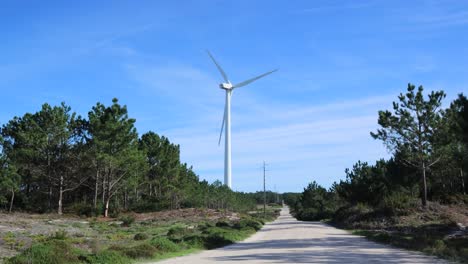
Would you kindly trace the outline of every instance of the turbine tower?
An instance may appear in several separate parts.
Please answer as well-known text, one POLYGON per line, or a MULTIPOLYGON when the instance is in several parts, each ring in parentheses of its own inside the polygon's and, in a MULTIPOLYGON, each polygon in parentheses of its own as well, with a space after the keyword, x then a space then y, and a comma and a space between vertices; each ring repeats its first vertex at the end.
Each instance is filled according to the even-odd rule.
POLYGON ((224 82, 219 85, 220 88, 225 90, 226 94, 225 101, 225 105, 223 119, 219 138, 218 145, 220 145, 222 134, 225 126, 225 142, 224 177, 224 184, 231 188, 232 188, 231 169, 231 97, 233 90, 240 87, 245 86, 263 77, 277 71, 277 69, 267 72, 258 76, 239 83, 233 85, 229 80, 227 75, 209 51, 207 51, 209 56, 216 66, 221 74, 224 80, 224 82))

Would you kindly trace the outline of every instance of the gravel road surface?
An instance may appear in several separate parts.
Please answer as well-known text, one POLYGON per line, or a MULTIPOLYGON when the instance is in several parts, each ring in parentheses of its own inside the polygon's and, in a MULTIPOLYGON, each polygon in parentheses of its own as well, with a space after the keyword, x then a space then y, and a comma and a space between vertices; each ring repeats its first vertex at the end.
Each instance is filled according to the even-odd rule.
POLYGON ((264 226, 261 230, 246 240, 223 248, 204 251, 200 253, 170 259, 154 263, 175 264, 227 263, 354 263, 448 263, 442 260, 419 253, 394 248, 369 241, 359 236, 351 235, 347 232, 330 226, 320 222, 306 222, 298 221, 290 215, 289 210, 285 206, 277 220, 264 226))

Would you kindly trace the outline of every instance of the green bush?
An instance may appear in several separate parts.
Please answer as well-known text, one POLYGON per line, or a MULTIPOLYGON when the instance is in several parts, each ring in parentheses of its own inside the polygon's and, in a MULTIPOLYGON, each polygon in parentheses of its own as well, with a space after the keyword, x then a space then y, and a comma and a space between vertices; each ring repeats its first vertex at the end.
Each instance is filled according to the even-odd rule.
POLYGON ((205 241, 204 243, 206 248, 210 249, 225 246, 244 239, 249 235, 255 232, 252 227, 246 226, 240 230, 232 228, 213 227, 206 229, 203 233, 205 236, 205 241))
POLYGON ((202 224, 201 223, 198 227, 198 230, 203 231, 207 230, 207 229, 216 226, 212 223, 210 222, 206 222, 202 224))
POLYGON ((58 232, 57 230, 53 236, 51 236, 52 239, 63 240, 67 239, 68 237, 67 231, 65 230, 58 230, 58 232))
POLYGON ((200 235, 190 235, 192 236, 184 237, 184 243, 185 243, 191 247, 200 248, 204 248, 205 244, 205 237, 200 235))
POLYGON ((135 219, 135 217, 130 215, 124 215, 119 218, 120 221, 122 221, 122 226, 128 227, 129 226, 134 223, 135 219))
POLYGON ((148 239, 148 235, 144 233, 138 233, 134 235, 134 240, 144 240, 148 239))
POLYGON ((110 247, 109 250, 113 250, 133 259, 144 258, 148 258, 153 257, 157 250, 154 246, 144 243, 146 244, 141 244, 130 247, 119 246, 115 245, 110 247))
POLYGON ((132 262, 130 259, 123 255, 118 252, 110 250, 105 250, 89 256, 86 259, 87 263, 92 264, 103 264, 107 263, 116 264, 129 264, 132 262))
POLYGON ((229 222, 225 221, 218 221, 215 226, 218 227, 230 227, 230 226, 229 222))
POLYGON ((210 249, 221 247, 234 243, 235 241, 232 240, 226 237, 225 234, 221 233, 214 233, 207 236, 206 237, 204 243, 205 248, 210 249))
POLYGON ((79 216, 83 216, 87 217, 98 216, 102 211, 102 205, 95 208, 94 207, 92 204, 86 203, 74 203, 69 209, 71 212, 79 216))
POLYGON ((171 228, 170 228, 167 234, 168 238, 174 241, 178 242, 183 241, 184 237, 186 237, 192 235, 195 231, 194 229, 190 229, 186 227, 180 226, 175 226, 171 228))
POLYGON ((250 219, 242 219, 233 226, 237 229, 241 229, 245 227, 250 227, 258 231, 259 230, 262 228, 262 223, 258 221, 250 219))
POLYGON ((33 245, 28 249, 16 256, 6 260, 5 263, 12 264, 28 264, 32 263, 37 264, 47 264, 80 263, 78 256, 74 252, 70 244, 63 240, 52 240, 42 243, 38 243, 33 245))
POLYGON ((409 209, 414 208, 416 207, 417 203, 417 201, 409 194, 402 192, 392 192, 384 198, 382 204, 382 208, 387 212, 393 215, 395 214, 397 215, 401 215, 407 213, 409 209))
POLYGON ((247 235, 249 235, 255 233, 257 230, 256 229, 249 226, 248 226, 241 228, 241 230, 240 231, 247 235))
POLYGON ((174 252, 179 250, 180 249, 178 245, 172 241, 165 237, 156 237, 152 239, 151 238, 150 244, 158 250, 164 252, 174 252))

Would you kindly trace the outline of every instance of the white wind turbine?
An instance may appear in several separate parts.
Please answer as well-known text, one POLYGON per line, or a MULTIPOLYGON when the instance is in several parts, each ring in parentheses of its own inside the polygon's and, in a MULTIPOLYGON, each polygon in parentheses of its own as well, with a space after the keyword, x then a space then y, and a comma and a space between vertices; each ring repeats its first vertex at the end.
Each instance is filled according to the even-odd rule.
POLYGON ((233 90, 240 87, 245 86, 263 77, 277 71, 277 69, 270 71, 258 76, 239 83, 234 85, 232 85, 223 69, 221 67, 208 50, 207 52, 208 54, 218 69, 222 76, 225 82, 221 83, 219 86, 220 88, 225 90, 226 92, 225 106, 223 119, 220 133, 218 145, 220 144, 221 139, 224 127, 226 125, 225 132, 225 141, 224 180, 224 184, 230 188, 232 187, 231 172, 231 97, 233 90))

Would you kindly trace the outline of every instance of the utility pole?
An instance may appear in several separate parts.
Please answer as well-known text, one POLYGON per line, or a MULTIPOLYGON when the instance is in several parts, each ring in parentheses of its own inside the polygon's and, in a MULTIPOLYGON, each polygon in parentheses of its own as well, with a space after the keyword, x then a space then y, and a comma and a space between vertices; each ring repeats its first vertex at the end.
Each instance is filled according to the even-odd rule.
POLYGON ((264 219, 266 216, 266 164, 264 160, 263 165, 263 184, 264 200, 264 204, 263 208, 264 214, 264 219))
POLYGON ((276 183, 274 186, 275 200, 276 203, 279 204, 279 192, 278 194, 276 187, 276 183))

